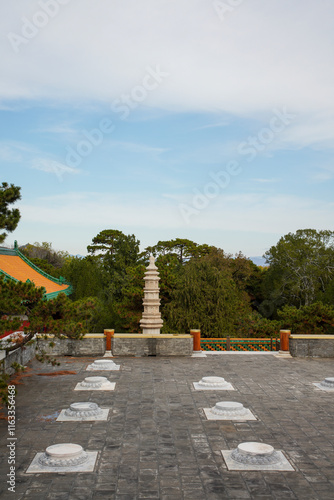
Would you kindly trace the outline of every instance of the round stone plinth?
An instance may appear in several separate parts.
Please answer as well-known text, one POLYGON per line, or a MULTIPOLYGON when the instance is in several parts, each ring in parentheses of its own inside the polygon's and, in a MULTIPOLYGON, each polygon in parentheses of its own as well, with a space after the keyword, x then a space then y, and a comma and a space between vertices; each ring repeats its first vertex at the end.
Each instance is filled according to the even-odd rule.
POLYGON ((89 402, 79 402, 75 403, 72 403, 69 408, 70 409, 65 410, 65 415, 71 417, 79 417, 77 418, 83 417, 96 416, 101 414, 102 413, 102 409, 95 403, 89 402))
POLYGON ((320 384, 321 386, 330 389, 334 389, 334 377, 326 377, 320 384))
POLYGON ((99 359, 101 360, 96 360, 91 364, 87 367, 91 370, 110 370, 114 369, 117 365, 111 360, 105 359, 99 359))
POLYGON ((267 444, 255 442, 245 442, 238 445, 236 449, 232 451, 231 458, 235 461, 242 464, 249 465, 270 465, 279 463, 281 460, 281 456, 276 452, 272 446, 267 444))
POLYGON ((211 408, 211 412, 217 415, 234 417, 235 416, 241 416, 245 415, 248 411, 241 403, 237 402, 228 401, 225 401, 221 402, 217 402, 213 408, 211 408))
POLYGON ((229 384, 223 379, 225 378, 213 376, 205 376, 207 377, 203 377, 198 384, 199 386, 204 387, 223 387, 229 384))
POLYGON ((108 382, 108 379, 105 377, 86 377, 82 383, 81 381, 81 386, 83 387, 96 388, 100 388, 104 383, 108 382))
POLYGON ((45 453, 40 456, 39 461, 41 465, 51 467, 66 467, 79 465, 84 463, 88 460, 88 456, 81 446, 76 444, 70 443, 63 443, 50 446, 46 449, 45 453))

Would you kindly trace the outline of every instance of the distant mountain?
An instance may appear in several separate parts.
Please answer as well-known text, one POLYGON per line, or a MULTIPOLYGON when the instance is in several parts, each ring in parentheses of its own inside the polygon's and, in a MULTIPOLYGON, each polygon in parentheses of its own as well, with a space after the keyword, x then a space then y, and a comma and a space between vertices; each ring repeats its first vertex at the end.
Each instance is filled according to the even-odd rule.
POLYGON ((252 260, 252 262, 258 266, 268 266, 268 264, 266 264, 266 260, 262 257, 260 256, 256 256, 254 257, 250 257, 250 260, 252 260))

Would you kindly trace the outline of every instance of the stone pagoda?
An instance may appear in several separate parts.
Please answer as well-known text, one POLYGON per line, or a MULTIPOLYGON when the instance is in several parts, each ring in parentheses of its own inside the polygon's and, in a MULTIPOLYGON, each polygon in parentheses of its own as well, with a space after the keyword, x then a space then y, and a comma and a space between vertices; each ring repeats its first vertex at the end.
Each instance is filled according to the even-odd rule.
POLYGON ((143 330, 143 334, 159 335, 164 322, 161 318, 161 314, 159 310, 160 303, 159 294, 159 280, 160 280, 157 266, 155 264, 155 259, 151 253, 149 260, 149 264, 145 273, 144 279, 145 281, 143 305, 144 305, 144 312, 140 321, 140 325, 143 330))

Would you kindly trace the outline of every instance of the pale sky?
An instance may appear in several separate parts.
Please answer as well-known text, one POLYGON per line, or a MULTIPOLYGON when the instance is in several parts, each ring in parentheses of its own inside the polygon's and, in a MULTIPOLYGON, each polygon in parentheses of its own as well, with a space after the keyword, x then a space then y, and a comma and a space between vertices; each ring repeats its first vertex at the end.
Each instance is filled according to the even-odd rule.
POLYGON ((142 247, 177 237, 215 245, 231 253, 241 251, 248 256, 261 255, 283 235, 304 228, 333 229, 334 136, 334 2, 330 0, 135 0, 18 0, 11 2, 0 0, 2 9, 0 54, 1 62, 0 99, 1 126, 0 147, 1 180, 22 186, 22 200, 18 203, 22 216, 19 226, 6 240, 6 244, 49 241, 55 249, 85 255, 87 246, 99 231, 110 228, 137 235, 142 247))

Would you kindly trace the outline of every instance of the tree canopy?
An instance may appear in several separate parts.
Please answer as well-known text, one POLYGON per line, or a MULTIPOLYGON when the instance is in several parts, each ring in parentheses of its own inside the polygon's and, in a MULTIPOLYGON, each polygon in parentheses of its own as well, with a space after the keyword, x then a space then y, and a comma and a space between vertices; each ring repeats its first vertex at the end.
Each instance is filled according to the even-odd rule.
POLYGON ((321 300, 333 282, 334 274, 334 232, 327 230, 317 231, 313 229, 306 229, 287 234, 283 237, 264 254, 269 267, 266 277, 267 296, 269 291, 271 300, 280 307, 286 304, 293 305, 297 307, 308 306, 317 300, 321 300))
POLYGON ((13 184, 9 184, 3 181, 1 186, 0 184, 0 230, 4 229, 5 231, 0 234, 0 244, 4 241, 7 235, 7 232, 13 232, 17 226, 20 219, 20 213, 18 209, 14 208, 10 209, 9 206, 13 204, 21 198, 20 192, 21 188, 16 186, 13 184))

